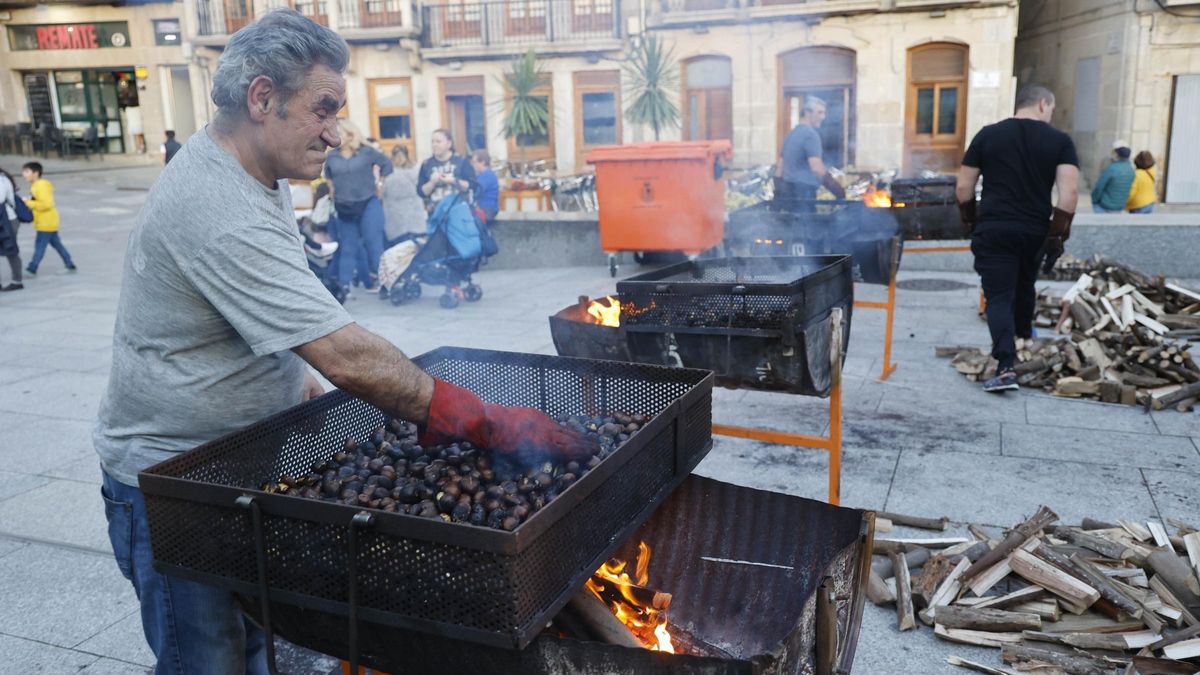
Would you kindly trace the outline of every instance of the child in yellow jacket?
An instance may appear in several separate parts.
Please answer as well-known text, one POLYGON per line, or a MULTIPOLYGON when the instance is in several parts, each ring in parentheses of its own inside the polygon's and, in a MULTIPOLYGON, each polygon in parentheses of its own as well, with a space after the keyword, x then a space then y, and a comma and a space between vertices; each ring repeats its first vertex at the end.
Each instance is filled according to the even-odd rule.
POLYGON ((22 167, 22 174, 30 184, 31 199, 25 200, 34 217, 33 223, 36 234, 34 253, 25 270, 27 274, 34 276, 48 246, 54 248, 62 259, 68 271, 75 272, 77 268, 59 237, 60 218, 54 200, 52 183, 42 177, 43 167, 39 162, 29 162, 22 167))
POLYGON ((1150 152, 1143 150, 1134 157, 1135 176, 1125 209, 1131 213, 1141 214, 1152 213, 1157 197, 1155 186, 1155 160, 1150 152))

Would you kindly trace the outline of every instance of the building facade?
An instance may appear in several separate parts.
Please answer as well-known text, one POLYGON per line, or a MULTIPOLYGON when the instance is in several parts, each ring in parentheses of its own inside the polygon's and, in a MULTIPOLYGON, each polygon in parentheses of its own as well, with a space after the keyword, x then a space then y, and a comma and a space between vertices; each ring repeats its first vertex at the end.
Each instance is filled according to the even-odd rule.
POLYGON ((1169 0, 1021 0, 1021 24, 1017 40, 1016 72, 1020 80, 1044 83, 1057 93, 1055 125, 1071 134, 1079 150, 1083 180, 1089 185, 1102 171, 1115 140, 1126 140, 1134 153, 1148 149, 1157 159, 1159 196, 1171 203, 1200 203, 1200 91, 1200 2, 1169 0))
POLYGON ((79 137, 94 128, 97 149, 110 153, 144 153, 154 158, 168 128, 184 139, 197 128, 198 109, 191 75, 198 69, 191 61, 185 42, 183 4, 168 2, 133 2, 120 6, 61 2, 37 3, 0 1, 0 124, 35 130, 47 125, 79 137))

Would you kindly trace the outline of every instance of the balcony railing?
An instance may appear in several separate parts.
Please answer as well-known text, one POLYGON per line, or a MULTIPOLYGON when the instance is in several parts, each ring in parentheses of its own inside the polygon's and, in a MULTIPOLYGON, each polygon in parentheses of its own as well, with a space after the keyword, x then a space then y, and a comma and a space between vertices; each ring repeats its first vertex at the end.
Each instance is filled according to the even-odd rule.
POLYGON ((459 2, 448 0, 444 4, 423 6, 424 30, 424 46, 432 48, 493 45, 514 46, 595 39, 620 38, 619 0, 518 0, 483 2, 459 2))
POLYGON ((222 36, 232 34, 266 12, 281 7, 291 7, 319 24, 342 30, 412 27, 413 13, 411 0, 195 0, 197 11, 197 32, 199 36, 222 36))

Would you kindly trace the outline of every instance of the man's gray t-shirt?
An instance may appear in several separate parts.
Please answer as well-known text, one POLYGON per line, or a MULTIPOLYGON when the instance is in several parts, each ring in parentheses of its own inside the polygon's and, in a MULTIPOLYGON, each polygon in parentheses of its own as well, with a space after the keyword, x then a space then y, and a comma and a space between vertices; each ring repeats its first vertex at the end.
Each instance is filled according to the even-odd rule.
POLYGON ((127 247, 114 338, 110 378, 92 438, 104 470, 124 484, 137 485, 137 473, 156 463, 301 402, 305 363, 289 349, 321 338, 353 321, 308 269, 285 181, 271 190, 249 175, 236 159, 215 143, 206 129, 194 135, 157 179, 139 216, 127 247))
POLYGON ((822 157, 822 142, 819 134, 814 128, 806 124, 799 124, 786 136, 781 153, 783 169, 782 176, 784 181, 812 186, 820 185, 820 179, 811 169, 808 162, 809 157, 822 157))

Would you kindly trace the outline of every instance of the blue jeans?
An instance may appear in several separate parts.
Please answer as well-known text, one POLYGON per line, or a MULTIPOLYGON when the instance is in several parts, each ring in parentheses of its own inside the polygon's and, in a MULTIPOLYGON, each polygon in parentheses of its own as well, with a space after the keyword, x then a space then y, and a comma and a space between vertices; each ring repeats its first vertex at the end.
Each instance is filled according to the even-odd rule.
POLYGON ((1107 209, 1097 204, 1093 204, 1093 213, 1123 213, 1123 209, 1119 209, 1113 210, 1107 209))
POLYGON ((61 242, 58 232, 40 232, 36 232, 35 247, 34 253, 28 264, 28 269, 35 273, 45 253, 48 246, 53 247, 58 253, 62 259, 67 269, 73 269, 75 266, 67 250, 61 242))
MULTIPOLYGON (((385 241, 385 216, 381 201, 377 197, 371 199, 363 213, 360 225, 360 231, 362 238, 362 246, 365 251, 365 260, 369 275, 377 275, 385 241)), ((364 285, 369 284, 365 280, 371 277, 364 277, 360 264, 360 278, 364 279, 364 285)))
POLYGON ((1151 203, 1139 208, 1134 209, 1130 209, 1129 213, 1136 214, 1148 214, 1153 212, 1154 204, 1155 203, 1151 203))
POLYGON ((266 638, 263 631, 242 614, 233 595, 218 588, 158 573, 154 568, 144 499, 140 489, 121 483, 104 472, 101 491, 108 523, 108 532, 118 567, 124 576, 131 581, 140 603, 143 632, 156 658, 155 675, 224 675, 231 674, 264 675, 268 672, 266 660, 266 638))

